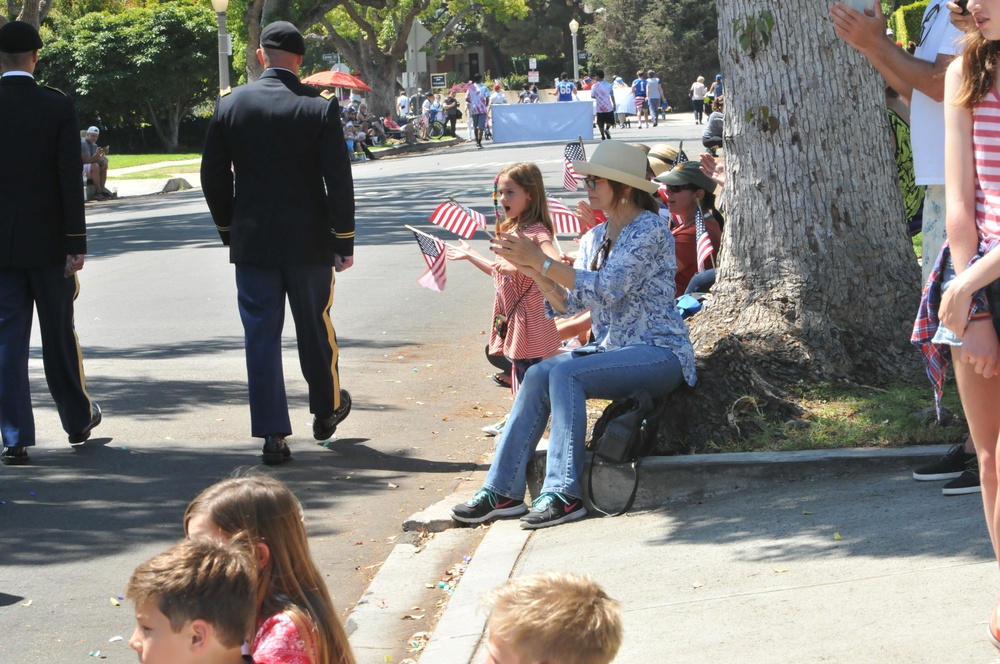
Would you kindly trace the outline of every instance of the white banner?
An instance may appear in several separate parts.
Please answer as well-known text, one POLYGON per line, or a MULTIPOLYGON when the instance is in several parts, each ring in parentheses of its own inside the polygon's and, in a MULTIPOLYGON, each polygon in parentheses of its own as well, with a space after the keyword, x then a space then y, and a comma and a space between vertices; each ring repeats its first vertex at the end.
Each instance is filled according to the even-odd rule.
POLYGON ((557 102, 526 104, 511 104, 492 106, 492 130, 494 142, 573 140, 578 138, 593 139, 594 135, 593 120, 594 122, 593 105, 591 101, 557 102))

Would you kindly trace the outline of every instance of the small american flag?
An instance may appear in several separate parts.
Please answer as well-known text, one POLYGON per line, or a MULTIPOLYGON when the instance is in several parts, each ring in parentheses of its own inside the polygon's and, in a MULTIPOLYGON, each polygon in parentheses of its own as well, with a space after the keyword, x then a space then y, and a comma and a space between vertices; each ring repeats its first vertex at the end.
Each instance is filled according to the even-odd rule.
POLYGON ((683 150, 683 144, 682 140, 679 144, 677 155, 675 159, 672 164, 672 166, 676 166, 685 162, 689 160, 686 154, 683 150))
POLYGON ((578 235, 583 232, 582 225, 579 217, 565 206, 562 202, 556 199, 549 197, 547 200, 550 216, 556 234, 571 234, 578 235))
POLYGON ((474 234, 477 228, 487 229, 486 217, 481 213, 453 201, 446 201, 438 206, 430 216, 430 222, 452 232, 466 239, 471 238, 474 234))
POLYGON ((413 232, 428 267, 427 271, 417 279, 417 283, 426 288, 439 292, 444 290, 446 281, 446 266, 447 262, 444 243, 436 238, 413 232))
MULTIPOLYGON (((713 247, 710 237, 707 231, 702 212, 699 206, 696 212, 696 246, 697 254, 698 272, 703 272, 706 268, 706 263, 712 259, 713 247)), ((714 267, 714 259, 711 266, 714 267)))
POLYGON ((577 142, 566 144, 564 151, 564 165, 563 182, 565 189, 572 191, 576 191, 580 180, 584 177, 576 173, 572 165, 572 161, 585 161, 586 157, 584 149, 581 143, 577 142))

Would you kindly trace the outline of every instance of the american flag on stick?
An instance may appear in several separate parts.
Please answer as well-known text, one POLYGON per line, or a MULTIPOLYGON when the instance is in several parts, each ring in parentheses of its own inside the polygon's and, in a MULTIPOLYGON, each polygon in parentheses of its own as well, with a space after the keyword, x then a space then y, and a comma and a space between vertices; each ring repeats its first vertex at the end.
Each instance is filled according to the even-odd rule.
POLYGON ((474 234, 477 228, 487 229, 486 217, 481 213, 471 209, 454 201, 446 201, 438 206, 430 216, 430 222, 452 232, 466 239, 471 238, 474 234))
POLYGON ((446 265, 447 261, 444 242, 431 236, 414 231, 414 235, 428 267, 427 271, 417 279, 417 283, 431 290, 440 292, 444 290, 446 281, 446 265))
POLYGON ((696 244, 698 272, 703 272, 706 268, 706 263, 712 259, 711 268, 715 266, 712 258, 713 246, 704 221, 704 217, 699 206, 696 212, 696 244))
POLYGON ((579 181, 585 177, 577 174, 572 165, 572 161, 585 161, 586 157, 584 147, 581 141, 566 144, 564 151, 564 164, 563 183, 566 190, 573 191, 577 191, 579 181))
POLYGON ((683 150, 683 141, 679 142, 679 146, 676 157, 671 166, 676 166, 685 162, 689 160, 686 154, 683 150))
POLYGON ((578 235, 583 232, 582 225, 579 217, 569 209, 560 201, 554 198, 548 197, 547 200, 550 216, 556 234, 573 234, 578 235))

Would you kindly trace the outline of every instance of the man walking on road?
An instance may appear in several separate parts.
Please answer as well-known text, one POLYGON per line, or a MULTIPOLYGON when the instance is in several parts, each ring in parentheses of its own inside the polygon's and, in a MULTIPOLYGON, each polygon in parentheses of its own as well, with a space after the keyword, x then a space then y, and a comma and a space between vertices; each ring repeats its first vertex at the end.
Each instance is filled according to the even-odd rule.
POLYGON ((71 101, 62 92, 37 85, 33 75, 42 41, 31 24, 13 21, 0 28, 0 120, 9 130, 4 149, 9 158, 0 161, 0 434, 4 445, 0 459, 4 465, 21 465, 29 462, 27 448, 35 444, 35 431, 29 386, 28 361, 33 309, 37 307, 46 380, 71 445, 83 443, 101 420, 101 410, 87 394, 81 353, 74 327, 74 302, 79 286, 76 274, 83 267, 86 241, 81 158, 76 112, 71 101))
POLYGON ((292 456, 284 438, 291 434, 281 359, 281 337, 287 295, 295 324, 300 365, 309 388, 309 406, 313 416, 313 435, 318 441, 329 438, 351 410, 350 394, 340 388, 337 341, 330 315, 336 274, 353 265, 355 206, 351 169, 336 96, 299 83, 298 73, 306 47, 301 33, 290 23, 278 21, 262 30, 257 57, 266 69, 259 80, 221 95, 209 125, 200 172, 204 194, 224 245, 230 246, 230 260, 235 264, 239 308, 245 334, 252 435, 263 439, 263 463, 278 464, 292 456))

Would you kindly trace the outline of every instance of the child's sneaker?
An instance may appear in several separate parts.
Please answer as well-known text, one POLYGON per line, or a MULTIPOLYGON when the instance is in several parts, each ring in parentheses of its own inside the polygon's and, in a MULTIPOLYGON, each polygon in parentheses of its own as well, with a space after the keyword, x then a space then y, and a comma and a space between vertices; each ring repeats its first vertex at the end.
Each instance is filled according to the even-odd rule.
POLYGON ((532 509, 528 514, 522 517, 520 525, 522 529, 537 529, 552 526, 586 517, 587 511, 581 499, 566 496, 562 494, 553 492, 544 492, 532 504, 532 509))
POLYGON ((463 523, 477 524, 486 522, 497 518, 519 516, 527 512, 527 507, 524 502, 498 494, 488 489, 483 488, 468 502, 458 505, 452 509, 452 518, 463 523))
POLYGON ((991 613, 988 626, 988 635, 990 640, 997 649, 1000 649, 1000 619, 998 619, 998 610, 1000 610, 1000 603, 998 603, 994 610, 991 613))
POLYGON ((507 417, 505 417, 495 424, 486 426, 481 429, 486 435, 491 436, 497 436, 501 435, 507 422, 507 417))

